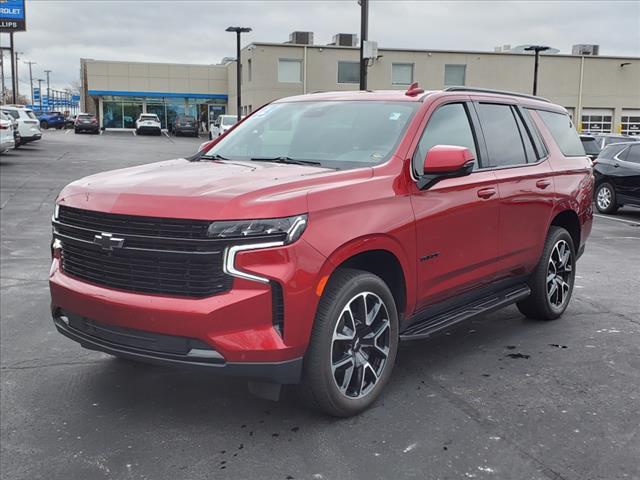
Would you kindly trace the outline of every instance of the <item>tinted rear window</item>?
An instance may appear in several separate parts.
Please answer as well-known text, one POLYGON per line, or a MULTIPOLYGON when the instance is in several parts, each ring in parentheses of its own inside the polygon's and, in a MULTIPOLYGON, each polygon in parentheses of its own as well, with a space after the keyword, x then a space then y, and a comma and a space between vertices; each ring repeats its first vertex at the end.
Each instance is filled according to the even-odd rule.
POLYGON ((566 156, 584 156, 585 152, 584 148, 577 132, 570 118, 567 114, 538 110, 538 113, 553 137, 561 151, 566 156))
POLYGON ((86 120, 89 119, 89 120, 93 118, 93 115, 78 115, 77 118, 82 120, 86 120))
POLYGON ((598 143, 595 138, 582 138, 581 141, 583 145, 583 147, 587 155, 597 155, 600 151, 598 143))

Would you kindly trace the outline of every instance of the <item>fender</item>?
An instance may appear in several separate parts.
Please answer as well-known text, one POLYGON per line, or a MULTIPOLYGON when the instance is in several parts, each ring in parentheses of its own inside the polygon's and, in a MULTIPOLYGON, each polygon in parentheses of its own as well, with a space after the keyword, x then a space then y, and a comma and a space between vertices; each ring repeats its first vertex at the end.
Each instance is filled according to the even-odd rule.
POLYGON ((320 286, 322 290, 326 281, 343 263, 356 255, 372 251, 386 251, 392 254, 398 261, 402 269, 405 281, 406 289, 406 299, 405 297, 406 312, 413 312, 415 309, 416 293, 416 273, 415 262, 410 261, 410 256, 401 243, 393 237, 385 234, 372 234, 356 238, 342 245, 333 251, 327 258, 316 277, 316 291, 320 286))

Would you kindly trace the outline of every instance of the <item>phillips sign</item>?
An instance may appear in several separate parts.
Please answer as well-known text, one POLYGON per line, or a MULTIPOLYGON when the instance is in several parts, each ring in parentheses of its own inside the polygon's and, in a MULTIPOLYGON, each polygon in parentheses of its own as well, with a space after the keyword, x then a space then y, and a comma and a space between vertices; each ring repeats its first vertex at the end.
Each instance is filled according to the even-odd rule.
POLYGON ((0 32, 7 32, 26 31, 25 0, 0 0, 0 32))

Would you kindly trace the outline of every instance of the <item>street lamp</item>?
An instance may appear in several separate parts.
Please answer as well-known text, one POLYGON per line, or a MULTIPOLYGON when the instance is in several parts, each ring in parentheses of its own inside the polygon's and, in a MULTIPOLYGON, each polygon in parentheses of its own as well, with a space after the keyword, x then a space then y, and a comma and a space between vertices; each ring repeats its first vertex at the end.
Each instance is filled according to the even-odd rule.
POLYGON ((241 33, 247 33, 252 31, 252 29, 248 27, 229 27, 224 31, 229 32, 236 32, 237 48, 236 62, 237 64, 237 70, 236 74, 237 78, 237 119, 239 123, 241 116, 241 58, 240 60, 241 50, 240 41, 241 33))
POLYGON ((533 95, 537 95, 537 79, 538 73, 539 53, 551 49, 547 46, 534 45, 530 45, 523 50, 528 51, 533 51, 535 54, 534 72, 533 87, 533 95))

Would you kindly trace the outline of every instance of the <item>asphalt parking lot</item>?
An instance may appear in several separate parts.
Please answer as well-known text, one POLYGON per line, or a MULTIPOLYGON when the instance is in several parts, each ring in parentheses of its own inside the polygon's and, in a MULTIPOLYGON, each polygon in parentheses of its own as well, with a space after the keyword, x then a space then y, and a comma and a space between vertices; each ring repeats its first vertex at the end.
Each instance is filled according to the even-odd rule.
POLYGON ((205 139, 134 136, 130 134, 76 135, 62 131, 45 131, 42 140, 6 154, 0 159, 1 271, 1 477, 7 479, 194 479, 242 478, 287 479, 410 478, 433 479, 640 479, 640 209, 624 208, 614 217, 598 216, 584 256, 579 260, 574 298, 563 318, 545 324, 524 319, 514 307, 480 318, 437 338, 403 345, 391 383, 376 406, 356 419, 334 420, 304 409, 291 394, 277 404, 250 396, 242 380, 213 377, 205 373, 134 364, 84 349, 57 333, 50 318, 47 280, 50 261, 50 220, 53 202, 60 189, 71 180, 99 171, 188 155, 205 139))

